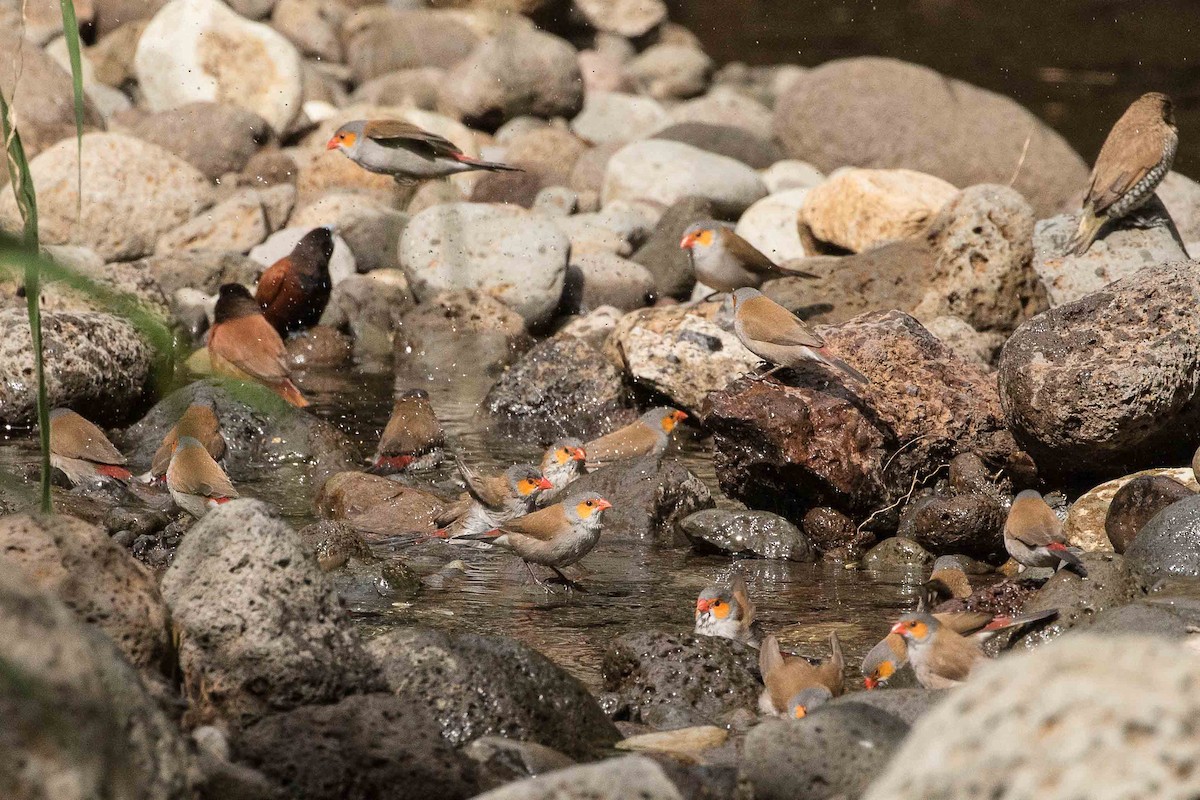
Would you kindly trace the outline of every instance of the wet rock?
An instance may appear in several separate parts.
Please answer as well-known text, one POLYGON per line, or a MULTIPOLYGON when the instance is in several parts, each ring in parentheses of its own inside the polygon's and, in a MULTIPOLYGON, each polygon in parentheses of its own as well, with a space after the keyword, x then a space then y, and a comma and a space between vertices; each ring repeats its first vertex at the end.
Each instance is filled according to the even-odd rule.
POLYGON ((349 796, 385 798, 403 786, 403 791, 435 800, 458 800, 474 796, 480 789, 476 765, 439 737, 437 725, 421 710, 399 698, 384 694, 367 694, 348 697, 331 705, 313 705, 268 716, 248 728, 238 738, 238 758, 274 780, 288 796, 327 800, 340 800, 349 796))
POLYGON ((895 536, 883 540, 864 555, 862 559, 862 565, 864 569, 883 571, 906 570, 912 568, 929 566, 934 560, 934 556, 917 543, 901 536, 895 536))
POLYGON ((1126 549, 1125 556, 1132 567, 1148 579, 1172 576, 1189 577, 1200 577, 1200 495, 1183 499, 1165 508, 1147 522, 1126 549))
POLYGON ((1124 476, 1099 485, 1087 491, 1071 504, 1064 523, 1064 533, 1069 543, 1087 551, 1112 551, 1113 547, 1106 530, 1106 521, 1114 498, 1118 491, 1131 481, 1144 477, 1161 477, 1182 483, 1194 492, 1200 490, 1189 467, 1177 468, 1164 468, 1147 470, 1124 476))
POLYGON ((1156 190, 1156 195, 1165 207, 1172 221, 1176 225, 1181 239, 1186 243, 1190 243, 1200 241, 1200 184, 1178 172, 1170 171, 1156 190))
POLYGON ((599 91, 588 93, 581 111, 571 121, 571 131, 583 140, 596 144, 623 144, 643 139, 664 128, 670 123, 668 113, 661 104, 652 98, 632 94, 599 91))
POLYGON ((860 519, 910 493, 914 480, 925 481, 960 452, 975 452, 987 463, 1029 472, 1028 458, 1014 444, 1002 418, 993 376, 959 358, 906 314, 895 311, 863 315, 839 327, 819 328, 831 350, 868 376, 871 384, 844 382, 816 367, 782 373, 767 380, 740 379, 708 397, 703 424, 714 433, 716 471, 723 490, 749 506, 773 511, 798 520, 812 506, 829 506, 860 519))
POLYGON ((739 785, 750 787, 756 800, 824 800, 832 796, 858 796, 885 765, 908 733, 908 725, 893 715, 875 707, 850 702, 819 708, 801 720, 768 720, 747 733, 743 758, 739 768, 739 785))
POLYGON ((1157 198, 1153 198, 1132 217, 1127 217, 1108 227, 1083 255, 1067 254, 1068 247, 1078 228, 1078 215, 1064 214, 1037 222, 1034 235, 1034 268, 1045 287, 1052 307, 1075 301, 1100 290, 1112 282, 1129 277, 1142 268, 1189 258, 1169 213, 1157 198))
POLYGON ((503 366, 514 360, 532 344, 520 315, 489 295, 478 290, 442 292, 402 315, 400 330, 395 337, 395 361, 405 369, 447 380, 463 375, 483 376, 481 396, 503 366))
POLYGON ((892 59, 865 57, 832 61, 799 75, 787 88, 776 106, 775 131, 789 153, 827 171, 846 165, 871 168, 908 168, 938 176, 959 187, 980 183, 1009 183, 1018 162, 1022 164, 1012 188, 1026 196, 1041 216, 1058 212, 1087 182, 1087 168, 1080 156, 1053 130, 1013 100, 942 75, 928 68, 892 59))
POLYGON ((1134 636, 1152 636, 1184 643, 1195 636, 1196 624, 1199 620, 1194 603, 1190 598, 1178 607, 1173 602, 1173 598, 1158 599, 1154 594, 1150 599, 1139 600, 1128 604, 1105 609, 1096 614, 1091 624, 1082 629, 1089 635, 1134 636))
POLYGON ((764 169, 780 159, 782 154, 772 139, 760 139, 741 128, 731 125, 721 125, 704 122, 674 123, 656 132, 652 138, 683 143, 708 152, 727 157, 756 169, 764 169))
POLYGON ((1192 750, 1181 753, 1179 731, 1191 725, 1198 709, 1185 687, 1200 679, 1200 664, 1179 645, 1144 638, 1079 636, 1068 638, 1030 654, 1006 658, 979 667, 968 681, 917 723, 880 778, 864 793, 864 800, 926 800, 933 797, 986 798, 1013 792, 1013 775, 1020 775, 1027 792, 1045 800, 1063 800, 1070 797, 1112 798, 1121 797, 1186 795, 1196 791, 1192 750))
POLYGON ((444 291, 477 289, 490 294, 518 312, 531 325, 545 323, 552 315, 560 302, 570 243, 552 221, 522 214, 510 208, 478 204, 456 203, 432 207, 414 216, 404 231, 399 247, 400 261, 416 297, 423 302, 444 291))
POLYGON ((21 572, 34 586, 55 596, 79 615, 80 619, 97 627, 107 635, 133 665, 150 673, 166 669, 171 652, 166 607, 153 575, 133 559, 126 550, 112 541, 104 530, 68 516, 36 517, 22 514, 0 517, 0 558, 21 572))
POLYGON ((329 326, 318 325, 291 335, 285 343, 286 351, 286 359, 289 366, 298 369, 331 369, 347 366, 351 363, 352 349, 352 342, 350 338, 329 326))
POLYGON ((633 755, 562 769, 534 778, 506 785, 478 796, 477 800, 617 800, 635 796, 641 800, 682 800, 683 796, 661 766, 648 757, 633 755))
POLYGON ((920 234, 926 226, 957 193, 955 187, 940 178, 907 169, 877 170, 851 168, 840 170, 810 192, 803 207, 803 220, 816 238, 854 252, 858 252, 892 241, 920 234))
POLYGON ((1200 442, 1200 434, 1190 422, 1200 407, 1200 395, 1190 377, 1200 359, 1200 311, 1192 300, 1200 289, 1200 276, 1194 262, 1174 262, 1144 269, 1093 294, 1040 315, 1022 325, 1007 342, 1000 358, 999 375, 1001 402, 1013 434, 1044 472, 1051 475, 1110 477, 1147 467, 1186 461, 1200 442))
MULTIPOLYGON (((668 112, 672 123, 710 123, 714 120, 721 120, 722 125, 735 126, 752 135, 756 141, 767 142, 774 140, 771 111, 760 102, 735 89, 718 85, 702 96, 673 106, 668 112)), ((778 145, 771 145, 778 153, 778 145)))
POLYGON ((461 17, 444 11, 424 9, 406 10, 383 6, 371 6, 359 10, 344 23, 341 33, 347 65, 356 84, 403 69, 430 67, 449 69, 467 57, 479 43, 480 38, 461 17))
POLYGON ((897 688, 889 684, 886 690, 862 692, 854 692, 829 701, 826 707, 830 709, 845 705, 863 705, 873 707, 899 719, 909 726, 913 725, 946 696, 946 692, 915 687, 897 688))
POLYGON ((370 642, 367 649, 376 661, 393 693, 407 706, 427 710, 447 741, 458 748, 486 734, 551 746, 570 757, 588 758, 616 741, 620 735, 585 688, 576 679, 536 651, 510 638, 409 627, 392 630, 370 642))
POLYGON ((118 116, 113 127, 117 130, 126 129, 129 134, 143 141, 150 142, 188 162, 212 181, 230 172, 240 172, 250 160, 271 138, 271 128, 264 119, 252 111, 225 102, 191 102, 157 112, 132 111, 118 116))
POLYGON ((709 509, 694 513, 680 520, 679 527, 697 551, 788 560, 802 562, 810 562, 816 559, 816 550, 803 531, 783 518, 767 512, 755 511, 731 511, 720 509, 709 509))
MULTIPOLYGON (((273 233, 263 242, 249 251, 249 257, 260 264, 263 270, 269 267, 282 258, 290 254, 298 243, 312 229, 294 224, 273 233)), ((358 272, 354 257, 344 238, 338 233, 334 232, 332 236, 334 247, 328 266, 331 283, 335 285, 358 272)))
POLYGON ((327 475, 358 463, 354 445, 331 424, 288 405, 267 389, 256 384, 222 384, 214 380, 204 380, 189 385, 172 393, 158 403, 138 422, 117 438, 133 468, 139 472, 148 469, 152 457, 164 437, 197 395, 206 396, 212 400, 228 449, 222 464, 234 484, 259 477, 264 464, 281 469, 290 464, 307 468, 316 486, 327 475))
MULTIPOLYGON (((115 315, 97 312, 49 312, 42 315, 43 352, 51 407, 66 406, 89 410, 90 419, 100 424, 122 423, 145 402, 151 386, 156 353, 130 323, 115 315)), ((30 426, 36 420, 36 397, 33 350, 25 310, 0 310, 0 421, 9 426, 30 426)))
POLYGON ((1195 495, 1196 491, 1169 477, 1162 475, 1147 475, 1130 480, 1113 495, 1104 524, 1104 529, 1113 548, 1117 553, 1123 553, 1147 522, 1165 508, 1180 500, 1195 495))
POLYGON ((215 295, 222 284, 231 282, 253 285, 262 269, 260 265, 241 253, 192 251, 177 253, 163 253, 133 262, 134 267, 147 273, 159 285, 166 296, 170 297, 181 289, 193 288, 207 295, 215 295))
POLYGON ((643 51, 626 66, 626 73, 630 77, 640 93, 660 100, 687 99, 703 93, 708 86, 715 67, 714 62, 701 50, 686 45, 661 43, 652 46, 643 51))
POLYGON ((875 535, 869 531, 859 530, 849 517, 834 509, 825 507, 811 508, 804 516, 802 528, 817 549, 828 559, 855 560, 868 548, 876 543, 875 535))
POLYGON ((622 37, 635 38, 642 36, 657 27, 667 19, 667 6, 660 0, 619 0, 615 3, 611 0, 573 0, 572 8, 588 25, 601 32, 616 34, 622 37))
POLYGON ((551 118, 558 116, 571 118, 580 110, 583 102, 583 85, 574 48, 564 40, 529 27, 512 24, 478 46, 448 73, 441 95, 441 102, 466 123, 476 127, 493 130, 507 120, 523 115, 551 118))
POLYGON ((515 741, 499 736, 483 736, 472 741, 462 748, 463 753, 478 763, 482 774, 489 785, 504 784, 553 771, 574 766, 574 760, 558 751, 549 747, 531 742, 515 741))
POLYGON ((258 192, 252 189, 244 189, 159 237, 154 249, 161 253, 200 250, 246 253, 265 239, 268 233, 268 225, 263 204, 258 192))
MULTIPOLYGON (((151 254, 160 235, 188 220, 212 201, 212 190, 204 176, 191 165, 156 146, 120 134, 87 133, 83 140, 82 179, 90 196, 105 198, 105 202, 84 202, 77 224, 77 148, 73 136, 42 152, 30 162, 31 177, 38 188, 39 227, 42 244, 76 244, 91 248, 107 261, 128 260, 151 254)), ((0 196, 0 225, 11 230, 20 230, 19 215, 10 191, 0 196)))
POLYGON ((732 159, 704 151, 687 144, 662 140, 647 140, 628 144, 609 158, 601 194, 604 205, 615 200, 647 200, 669 205, 691 196, 705 197, 712 202, 715 212, 720 215, 739 215, 752 204, 766 195, 766 190, 757 174, 749 167, 732 159))
POLYGON ((0 689, 0 712, 9 723, 0 753, 0 774, 4 775, 6 795, 19 798, 122 797, 168 800, 188 796, 188 754, 175 726, 158 707, 135 672, 108 638, 79 621, 77 613, 26 579, 21 570, 0 557, 0 658, 9 677, 0 689))
POLYGON ((580 253, 572 253, 567 269, 563 293, 563 308, 573 313, 584 313, 601 306, 612 306, 625 310, 633 310, 647 305, 655 290, 655 280, 646 268, 637 263, 613 254, 587 251, 580 253))
POLYGON ((115 534, 120 531, 127 531, 136 536, 155 533, 166 527, 171 520, 164 512, 149 508, 118 506, 109 509, 104 518, 103 523, 104 528, 111 534, 115 534))
POLYGON ((366 274, 349 276, 334 287, 321 324, 348 331, 352 336, 355 355, 362 361, 381 361, 389 357, 392 351, 394 334, 400 328, 403 315, 415 306, 404 272, 394 269, 379 269, 366 274))
MULTIPOLYGON (((164 321, 168 314, 168 301, 155 280, 136 267, 125 263, 104 263, 100 256, 88 248, 50 245, 42 248, 43 255, 54 260, 58 264, 87 277, 103 288, 124 295, 139 303, 144 310, 164 321)), ((48 282, 43 278, 41 285, 41 312, 99 312, 110 313, 112 307, 84 289, 76 289, 60 282, 48 282)), ((0 305, 27 310, 23 275, 0 278, 0 305)))
POLYGON ((272 515, 265 503, 237 499, 210 512, 184 538, 161 584, 179 636, 179 656, 183 688, 195 720, 223 719, 239 728, 277 712, 314 704, 334 702, 347 695, 379 688, 379 679, 329 578, 322 572, 296 532, 272 515))
POLYGON ((808 190, 803 188, 773 193, 753 204, 740 218, 735 229, 736 233, 745 239, 778 264, 782 265, 791 260, 803 258, 808 254, 799 234, 798 218, 803 209, 808 190))
POLYGON ((984 494, 946 492, 927 495, 908 503, 902 512, 897 534, 916 542, 935 555, 943 555, 959 553, 982 559, 992 558, 1004 553, 1003 530, 1008 511, 996 497, 984 494))
POLYGON ((302 529, 298 532, 302 540, 311 547, 322 571, 329 572, 342 567, 352 559, 371 560, 372 556, 370 549, 363 537, 349 524, 330 520, 321 520, 302 529))
POLYGON ((148 109, 162 111, 193 102, 221 100, 256 113, 277 132, 284 132, 300 111, 302 95, 301 62, 298 52, 284 37, 266 25, 249 21, 216 0, 173 0, 156 13, 139 41, 134 63, 141 91, 148 109), (227 65, 237 63, 238 69, 228 70, 227 65))
POLYGON ((1125 605, 1143 593, 1143 585, 1130 569, 1131 564, 1123 557, 1114 553, 1084 553, 1080 555, 1088 574, 1086 580, 1068 569, 1060 569, 1024 603, 1023 610, 1029 613, 1046 610, 1057 609, 1059 613, 1056 618, 1022 637, 1021 646, 1030 648, 1054 638, 1068 630, 1089 625, 1096 615, 1108 609, 1125 605))
POLYGON ((613 508, 606 512, 604 536, 608 540, 652 540, 665 546, 678 546, 686 543, 677 530, 678 521, 699 510, 712 507, 715 502, 709 490, 702 480, 676 460, 645 456, 634 460, 619 462, 579 478, 573 485, 579 492, 596 491, 613 503, 613 508))
POLYGON ((399 268, 397 249, 400 237, 408 221, 408 216, 368 197, 348 192, 328 193, 294 213, 289 222, 292 227, 310 229, 325 225, 333 225, 352 253, 357 270, 366 273, 380 269, 399 268))
POLYGON ((684 232, 692 223, 713 217, 715 207, 708 199, 701 197, 686 197, 671 205, 660 219, 651 236, 633 255, 632 260, 647 267, 655 277, 658 296, 683 299, 689 296, 696 281, 694 271, 687 252, 678 247, 684 232))
POLYGON ((757 651, 741 643, 726 639, 650 630, 627 633, 617 637, 604 653, 602 665, 605 691, 615 693, 620 717, 633 722, 647 722, 659 709, 675 707, 694 719, 693 724, 716 723, 725 715, 739 708, 755 709, 761 688, 757 673, 757 651))

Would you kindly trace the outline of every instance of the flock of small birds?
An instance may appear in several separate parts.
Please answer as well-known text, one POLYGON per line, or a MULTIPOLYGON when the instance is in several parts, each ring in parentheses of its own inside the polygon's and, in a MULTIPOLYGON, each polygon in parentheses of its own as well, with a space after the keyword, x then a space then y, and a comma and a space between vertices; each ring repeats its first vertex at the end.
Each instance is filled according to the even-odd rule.
MULTIPOLYGON (((431 535, 451 541, 484 542, 507 549, 522 558, 535 582, 549 589, 532 566, 548 568, 566 587, 582 589, 561 571, 584 558, 598 542, 610 501, 596 493, 570 491, 572 482, 591 469, 666 450, 675 427, 688 416, 677 409, 659 406, 624 427, 587 443, 565 438, 547 449, 540 464, 517 464, 498 474, 485 474, 454 458, 467 491, 438 515, 431 535)), ((295 407, 309 405, 286 367, 283 336, 316 325, 330 296, 329 260, 334 244, 329 228, 316 228, 261 276, 254 296, 240 283, 221 286, 205 348, 214 374, 265 385, 295 407)), ((869 380, 834 354, 816 330, 757 290, 764 280, 782 275, 813 276, 778 266, 721 222, 707 221, 689 227, 679 246, 690 252, 700 283, 724 297, 717 319, 769 367, 761 376, 812 361, 827 366, 831 380, 869 380)), ((964 681, 984 657, 983 644, 1000 631, 1036 625, 1055 616, 1053 611, 1008 618, 976 611, 939 611, 938 603, 971 595, 969 578, 953 556, 937 560, 914 613, 905 614, 864 658, 860 672, 867 690, 885 684, 906 662, 926 688, 946 688, 964 681)), ((1147 201, 1170 168, 1178 142, 1170 98, 1151 92, 1138 99, 1113 127, 1097 159, 1071 252, 1085 252, 1107 223, 1131 213, 1147 201)), ((830 634, 830 658, 818 664, 782 654, 775 636, 761 636, 744 579, 737 575, 730 585, 705 587, 695 604, 695 634, 733 639, 759 649, 763 689, 759 704, 764 713, 798 718, 846 690, 844 658, 836 634, 830 634)), ((199 393, 155 452, 149 472, 135 480, 166 488, 179 508, 196 518, 239 495, 221 466, 227 448, 212 400, 199 393)), ((399 181, 424 180, 470 170, 512 170, 508 165, 471 159, 449 141, 402 121, 361 119, 341 127, 327 143, 367 170, 394 176, 399 181)), ((426 471, 445 461, 445 436, 426 391, 413 389, 400 393, 367 471, 378 476, 426 471)), ((51 461, 74 484, 134 480, 122 455, 99 428, 74 411, 60 407, 50 414, 51 461)), ((1003 531, 1007 552, 1022 567, 1069 568, 1086 575, 1076 551, 1068 546, 1058 517, 1036 491, 1023 491, 1014 499, 1003 531)))

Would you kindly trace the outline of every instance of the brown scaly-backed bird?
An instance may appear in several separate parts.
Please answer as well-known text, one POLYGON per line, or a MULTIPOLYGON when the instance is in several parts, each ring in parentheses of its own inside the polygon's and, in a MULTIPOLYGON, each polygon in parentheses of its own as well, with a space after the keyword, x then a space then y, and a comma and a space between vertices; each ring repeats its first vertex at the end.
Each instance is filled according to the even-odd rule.
POLYGON ((268 267, 259 278, 255 298, 268 322, 282 335, 316 326, 328 302, 332 287, 329 269, 329 262, 334 249, 334 241, 330 227, 317 227, 305 234, 289 254, 268 267))
POLYGON ((440 464, 444 458, 445 434, 430 402, 429 394, 421 389, 410 389, 401 393, 395 400, 390 418, 383 432, 371 466, 367 471, 372 474, 385 475, 399 472, 428 470, 440 464))
POLYGON ((760 635, 755 621, 755 607, 750 598, 744 577, 740 574, 735 576, 730 585, 726 586, 711 585, 702 590, 696 602, 694 617, 694 632, 699 635, 726 638, 742 642, 758 648, 760 635))
POLYGON ((514 465, 497 475, 485 475, 468 466, 460 457, 455 462, 466 486, 467 496, 451 506, 437 519, 438 524, 447 526, 443 536, 453 539, 462 538, 484 533, 511 519, 532 512, 536 506, 541 492, 552 488, 550 482, 531 464, 514 465))
POLYGON ((360 166, 369 171, 392 176, 399 182, 437 178, 474 170, 501 171, 522 171, 518 168, 500 163, 480 160, 465 155, 460 148, 445 138, 400 120, 357 120, 345 124, 337 130, 326 145, 327 150, 339 150, 360 166))
POLYGON ((667 407, 656 407, 646 412, 635 421, 617 430, 589 442, 585 446, 589 468, 598 468, 622 460, 664 452, 670 441, 670 436, 678 424, 688 416, 685 412, 667 407))
POLYGON ((1172 101, 1166 94, 1152 92, 1143 95, 1130 106, 1112 128, 1103 144, 1092 171, 1090 184, 1082 206, 1078 230, 1069 245, 1068 252, 1076 255, 1085 253, 1107 223, 1125 216, 1147 202, 1172 167, 1178 144, 1178 132, 1175 126, 1172 101))
POLYGON ((817 362, 841 371, 856 381, 870 383, 863 374, 829 352, 825 340, 803 321, 756 289, 744 287, 726 296, 719 318, 733 329, 738 338, 747 349, 774 366, 766 375, 780 368, 793 368, 805 363, 817 362))
POLYGON ((214 314, 214 323, 208 334, 208 349, 213 371, 242 380, 256 381, 266 385, 294 406, 302 407, 310 405, 291 380, 285 361, 285 347, 278 333, 262 314, 259 305, 243 285, 232 283, 221 286, 214 314))
POLYGON ((586 472, 585 466, 587 455, 582 443, 577 439, 568 437, 555 442, 544 452, 541 462, 541 474, 551 483, 551 488, 544 491, 539 499, 543 505, 556 501, 565 489, 569 485, 586 472))
POLYGON ((681 249, 688 250, 698 281, 718 292, 729 292, 744 287, 759 288, 766 279, 789 276, 815 278, 814 274, 780 266, 735 232, 731 226, 711 219, 695 223, 687 228, 680 243, 681 249))
POLYGON ((201 442, 211 457, 218 461, 225 456, 227 444, 220 430, 220 424, 211 399, 205 396, 197 395, 176 424, 170 429, 152 458, 150 471, 140 479, 151 480, 164 477, 180 437, 189 436, 201 442))
POLYGON ((1010 508, 1004 529, 1004 539, 1006 550, 1023 567, 1057 567, 1063 563, 1085 577, 1087 573, 1079 557, 1067 544, 1060 520, 1036 490, 1024 490, 1017 495, 1010 508))
POLYGON ((831 632, 829 640, 831 651, 831 658, 815 666, 802 657, 784 658, 775 636, 769 636, 764 639, 761 646, 759 664, 765 687, 759 698, 759 709, 765 714, 779 716, 796 715, 796 711, 789 705, 791 700, 805 690, 819 686, 824 688, 833 696, 840 696, 844 690, 844 659, 836 632, 831 632))
POLYGON ((63 472, 72 485, 109 479, 124 481, 131 477, 130 471, 125 467, 126 459, 98 427, 76 412, 65 408, 57 408, 50 411, 50 459, 52 466, 63 472))
POLYGON ((192 516, 198 519, 204 516, 211 508, 239 497, 226 474, 201 442, 191 437, 183 436, 178 441, 166 472, 166 480, 169 492, 177 505, 192 516))

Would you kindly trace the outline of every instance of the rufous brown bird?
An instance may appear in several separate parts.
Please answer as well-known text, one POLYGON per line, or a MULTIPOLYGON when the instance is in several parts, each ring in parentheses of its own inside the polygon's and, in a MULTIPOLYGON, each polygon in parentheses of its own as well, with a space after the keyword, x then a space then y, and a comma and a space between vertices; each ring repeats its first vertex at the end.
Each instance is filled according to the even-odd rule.
POLYGON ((267 321, 283 336, 290 332, 310 328, 317 324, 328 302, 332 287, 329 269, 329 262, 334 249, 333 235, 330 227, 317 227, 305 234, 288 255, 278 260, 264 271, 258 281, 255 297, 267 321))
POLYGON ((150 480, 162 478, 166 472, 178 441, 181 437, 188 436, 200 441, 213 459, 218 461, 224 457, 227 447, 226 441, 221 433, 220 424, 211 399, 205 396, 197 395, 176 424, 170 429, 152 458, 150 470, 142 479, 150 480))
POLYGON ((729 586, 710 585, 701 592, 696 602, 694 618, 694 632, 699 635, 727 638, 742 642, 753 647, 758 647, 760 638, 755 619, 755 606, 750 600, 744 576, 738 574, 729 586))
POLYGON ((657 407, 646 412, 632 423, 589 442, 584 446, 590 470, 622 460, 653 454, 662 454, 669 444, 671 435, 678 424, 688 416, 685 412, 667 407, 657 407))
POLYGON ((766 375, 780 368, 793 368, 805 363, 817 362, 841 371, 856 381, 870 383, 863 374, 829 352, 824 339, 799 318, 755 289, 741 288, 726 296, 719 318, 731 326, 738 338, 747 349, 774 366, 766 375))
POLYGON ((1034 490, 1024 490, 1018 494, 1011 505, 1004 529, 1004 539, 1006 550, 1023 567, 1057 567, 1064 563, 1085 577, 1087 572, 1078 556, 1067 544, 1061 522, 1039 493, 1034 490))
POLYGON ((232 283, 221 286, 214 313, 214 323, 208 334, 208 350, 213 371, 246 381, 257 381, 269 387, 292 405, 302 407, 310 405, 291 380, 286 364, 284 343, 275 329, 264 317, 258 304, 243 285, 232 283))
POLYGON ((784 658, 775 636, 768 636, 763 640, 760 650, 759 664, 765 687, 759 698, 759 708, 765 715, 786 716, 790 713, 789 702, 804 690, 820 685, 828 690, 832 696, 840 696, 844 690, 844 659, 836 632, 831 632, 829 640, 831 652, 830 658, 819 665, 814 665, 800 657, 784 658))
POLYGON ((814 274, 778 265, 738 234, 727 224, 710 219, 692 224, 685 231, 679 247, 689 252, 696 276, 701 283, 717 292, 729 292, 744 287, 759 288, 766 279, 789 276, 816 278, 814 274))
POLYGON ((587 457, 586 450, 577 438, 564 438, 554 443, 544 452, 541 462, 541 474, 551 483, 551 488, 544 491, 539 499, 543 505, 556 501, 567 487, 586 472, 585 466, 587 457))
POLYGON ((125 467, 126 459, 97 426, 79 414, 67 408, 55 408, 49 413, 50 464, 64 473, 72 485, 112 479, 122 481, 128 480, 132 474, 125 467))
POLYGON ((381 475, 428 470, 440 464, 444 458, 445 434, 432 406, 428 393, 421 389, 408 389, 396 397, 390 418, 381 436, 379 444, 368 472, 381 475))
POLYGON ((1095 163, 1080 215, 1078 230, 1069 246, 1069 253, 1082 254, 1088 250, 1104 226, 1132 212, 1148 201, 1172 167, 1178 145, 1178 133, 1174 120, 1172 100, 1166 95, 1156 91, 1141 96, 1127 109, 1108 134, 1095 163))
POLYGON ((962 636, 930 614, 922 613, 913 613, 904 616, 892 627, 891 632, 902 637, 906 646, 908 659, 921 686, 928 689, 939 689, 950 688, 964 682, 971 672, 985 657, 979 640, 962 636))
POLYGON ((239 497, 226 474, 201 442, 189 436, 181 436, 178 441, 168 467, 166 475, 167 487, 175 503, 190 515, 198 519, 204 516, 211 508, 239 497))
POLYGON ((553 487, 534 465, 526 464, 514 465, 497 475, 484 475, 470 467, 459 457, 454 460, 466 486, 467 496, 438 516, 437 524, 446 525, 444 537, 455 539, 484 533, 516 517, 529 513, 535 509, 541 492, 553 487))
POLYGON ((576 563, 591 551, 599 540, 604 513, 612 504, 594 491, 571 495, 564 501, 510 520, 495 529, 474 535, 468 538, 484 540, 512 551, 522 558, 536 583, 542 584, 529 565, 536 564, 550 568, 567 587, 582 588, 562 574, 561 569, 576 563))
POLYGON ((459 147, 442 137, 401 120, 356 120, 341 126, 327 143, 327 150, 339 150, 364 169, 375 173, 391 175, 399 182, 437 178, 474 170, 499 171, 522 171, 517 167, 473 158, 464 154, 459 147))

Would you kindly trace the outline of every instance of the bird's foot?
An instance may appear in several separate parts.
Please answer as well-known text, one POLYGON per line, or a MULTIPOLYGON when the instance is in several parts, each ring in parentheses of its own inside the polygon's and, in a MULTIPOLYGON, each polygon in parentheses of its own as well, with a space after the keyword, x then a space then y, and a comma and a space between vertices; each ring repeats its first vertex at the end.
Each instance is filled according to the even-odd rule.
POLYGON ((556 568, 551 567, 558 579, 567 589, 576 591, 587 594, 589 592, 579 583, 569 578, 556 568))

